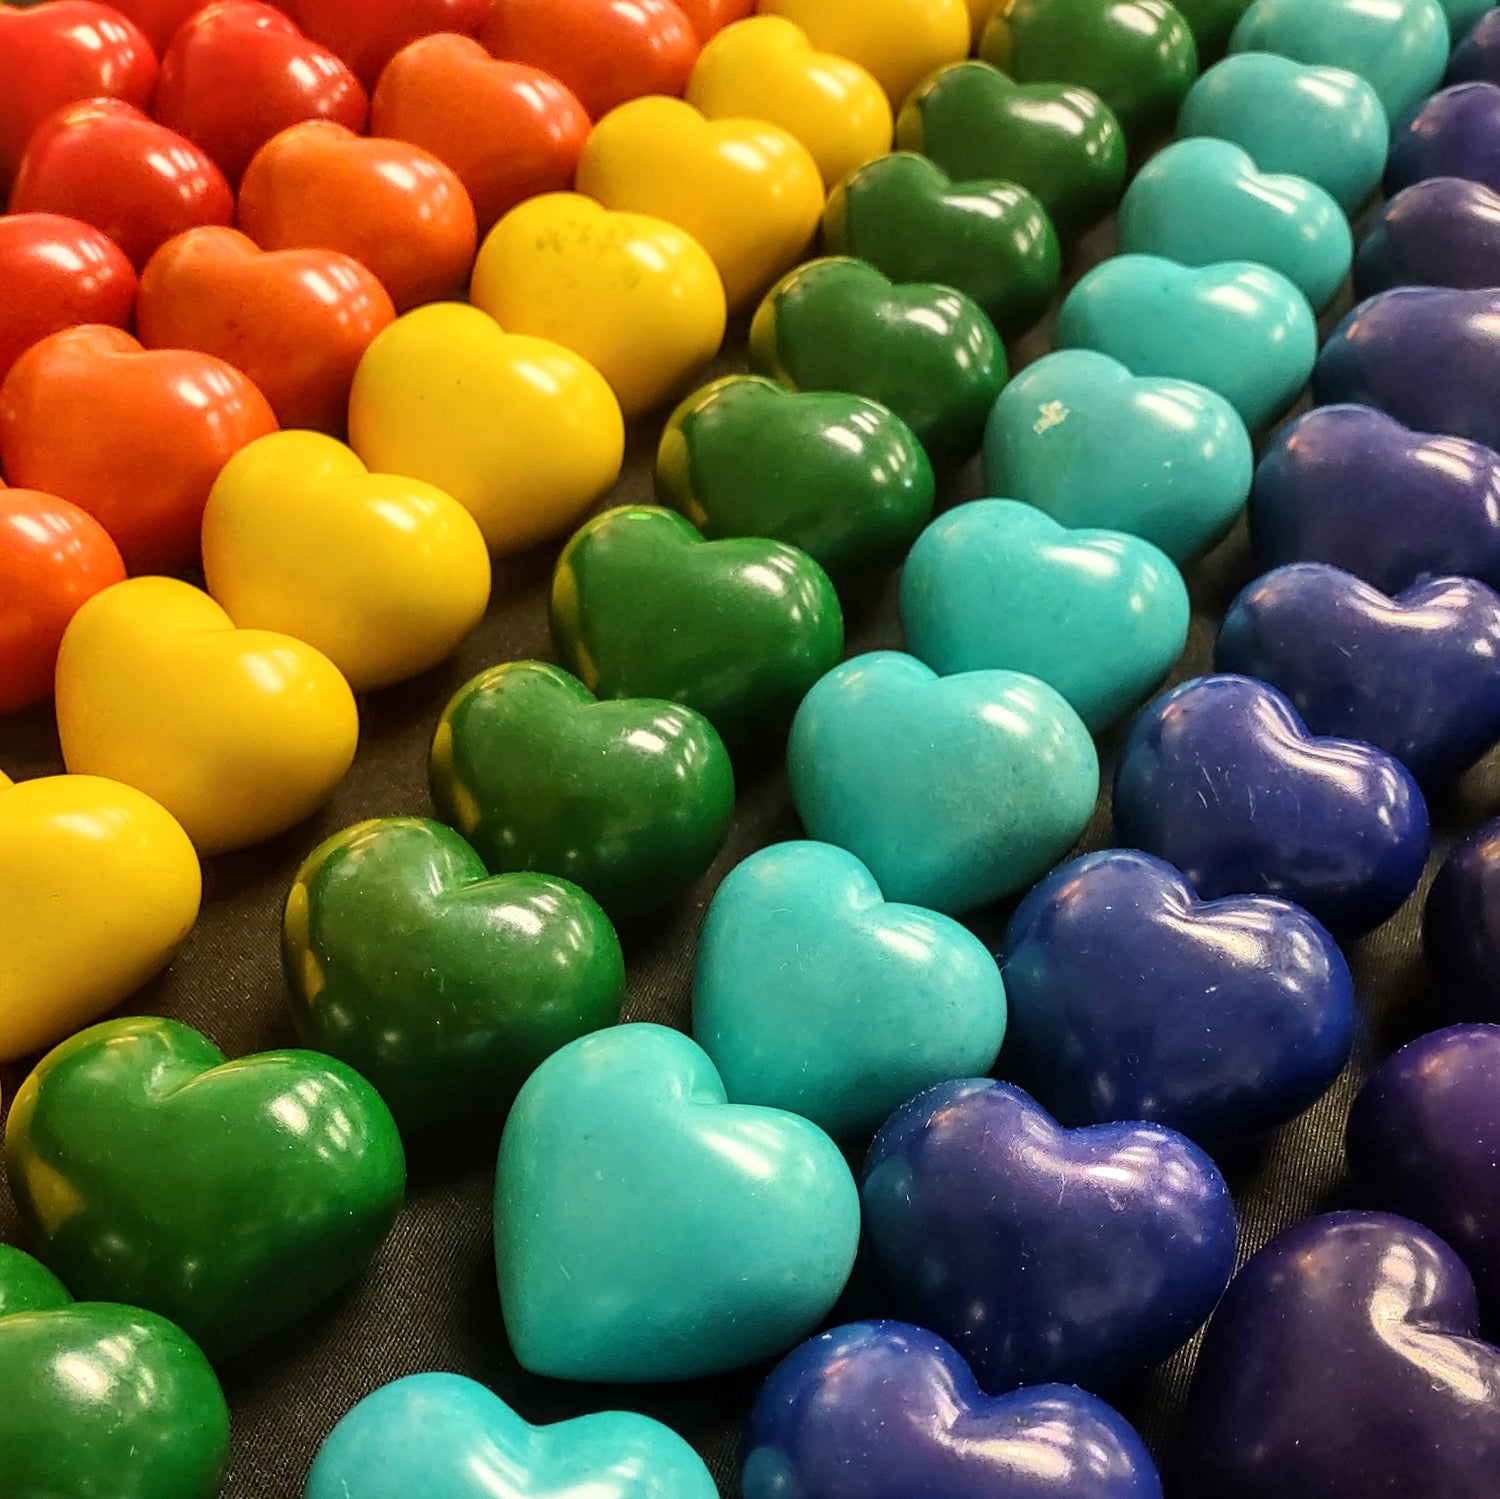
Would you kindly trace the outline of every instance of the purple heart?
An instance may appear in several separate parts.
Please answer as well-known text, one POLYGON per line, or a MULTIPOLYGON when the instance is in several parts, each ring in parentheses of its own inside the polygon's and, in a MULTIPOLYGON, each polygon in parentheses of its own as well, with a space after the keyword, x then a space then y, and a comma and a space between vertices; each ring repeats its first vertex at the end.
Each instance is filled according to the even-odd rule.
POLYGON ((1161 1499, 1161 1483, 1140 1438, 1112 1408, 1078 1389, 1053 1384, 987 1398, 955 1350, 935 1335, 905 1324, 887 1321, 845 1325, 802 1344, 772 1372, 753 1407, 748 1426, 742 1488, 744 1499, 1161 1499))
POLYGON ((1236 1236, 1235 1211, 1223 1178, 1202 1150, 1174 1131, 1150 1124, 1111 1124, 1064 1130, 1023 1090, 991 1080, 967 1080, 931 1088, 898 1109, 878 1132, 867 1156, 861 1192, 867 1231, 878 1258, 912 1318, 952 1341, 990 1393, 1055 1380, 1103 1389, 1176 1351, 1208 1315, 1232 1271, 1236 1236))
POLYGON ((1496 819, 1453 848, 1447 855, 1429 891, 1423 922, 1424 945, 1427 961, 1440 986, 1447 1009, 1455 1018, 1500 1020, 1500 819, 1496 819))
POLYGON ((1500 1484, 1500 1350, 1477 1339, 1478 1316, 1472 1279, 1452 1249, 1416 1223, 1383 1213, 1338 1213, 1312 1219, 1280 1234, 1242 1268, 1213 1317, 1198 1361, 1183 1425, 1182 1475, 1187 1499, 1359 1499, 1401 1495, 1416 1499, 1493 1499, 1500 1484))
POLYGON ((1385 191, 1390 194, 1417 181, 1440 176, 1466 178, 1500 190, 1500 87, 1488 82, 1467 82, 1448 87, 1430 97, 1407 125, 1393 135, 1385 176, 1385 191))
POLYGON ((1398 285, 1410 284, 1477 289, 1500 285, 1500 196, 1485 185, 1460 178, 1439 176, 1420 181, 1404 189, 1380 208, 1360 245, 1353 267, 1355 293, 1361 299, 1398 285))

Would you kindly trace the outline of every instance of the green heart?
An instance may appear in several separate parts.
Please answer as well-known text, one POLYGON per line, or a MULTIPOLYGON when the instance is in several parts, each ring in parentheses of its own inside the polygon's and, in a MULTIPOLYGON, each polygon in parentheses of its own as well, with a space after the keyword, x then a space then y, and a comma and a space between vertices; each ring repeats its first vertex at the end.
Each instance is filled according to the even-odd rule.
POLYGON ((577 886, 545 874, 515 873, 488 878, 481 858, 461 837, 439 823, 413 818, 386 818, 359 823, 327 839, 303 862, 287 898, 283 921, 283 961, 294 1021, 304 1042, 343 1060, 374 1084, 403 1128, 420 1132, 481 1119, 498 1124, 516 1089, 544 1058, 576 1037, 617 1022, 624 991, 623 957, 615 932, 601 908, 577 886))
POLYGON ((1200 68, 1205 68, 1223 57, 1228 49, 1230 38, 1239 20, 1253 0, 1172 0, 1176 8, 1187 22, 1195 37, 1200 68))
POLYGON ((107 1022, 77 1034, 45 1056, 15 1096, 5 1136, 6 1161, 16 1204, 44 1262, 79 1296, 140 1306, 173 1320, 215 1359, 235 1353, 303 1315, 363 1269, 387 1234, 402 1203, 405 1173, 400 1137, 388 1110, 368 1083, 345 1065, 312 1052, 270 1052, 229 1061, 197 1031, 170 1020, 141 1016, 107 1022))
POLYGON ((660 502, 680 511, 710 539, 751 536, 769 538, 799 547, 835 576, 899 562, 933 512, 934 476, 924 449, 901 419, 874 401, 832 392, 796 394, 763 377, 731 375, 703 387, 679 405, 664 429, 657 457, 656 492, 660 502))
POLYGON ((910 426, 936 465, 967 462, 978 444, 988 412, 1008 376, 1004 347, 984 313, 969 297, 949 287, 926 283, 895 285, 875 267, 850 257, 817 258, 784 277, 761 302, 750 329, 749 357, 752 368, 796 390, 838 390, 871 398, 890 408, 910 426))
POLYGON ((824 245, 830 253, 856 257, 872 264, 897 283, 923 281, 957 287, 982 307, 1003 338, 1016 337, 1034 325, 1046 310, 1060 283, 1060 251, 1056 233, 1040 202, 1026 188, 995 180, 954 183, 936 163, 918 153, 898 152, 865 164, 836 187, 824 210, 824 245))
POLYGON ((953 181, 1002 180, 1023 186, 1041 202, 1061 237, 1080 235, 1110 211, 1124 190, 1127 166, 1126 138, 1113 112, 1089 89, 1057 83, 1037 83, 1023 86, 983 61, 966 61, 936 71, 910 97, 900 112, 895 136, 899 147, 929 156, 953 181))
POLYGON ((218 1381, 203 1354, 177 1327, 149 1313, 109 1303, 75 1304, 66 1289, 35 1258, 0 1244, 0 1475, 0 1493, 7 1499, 210 1499, 217 1494, 228 1451, 229 1416, 218 1381))
POLYGON ((707 541, 680 515, 655 507, 621 507, 594 518, 572 536, 556 564, 550 602, 551 637, 563 665, 601 698, 663 698, 691 706, 709 720, 733 750, 780 739, 806 690, 841 657, 843 642, 842 614, 832 585, 824 571, 805 553, 778 542, 748 538, 707 541))
POLYGON ((538 871, 568 879, 616 915, 633 914, 676 901, 706 870, 726 839, 734 807, 734 782, 729 757, 716 731, 700 714, 677 703, 649 700, 598 702, 580 682, 552 665, 519 661, 492 667, 466 684, 447 705, 434 736, 429 780, 437 813, 472 843, 491 872, 538 871))

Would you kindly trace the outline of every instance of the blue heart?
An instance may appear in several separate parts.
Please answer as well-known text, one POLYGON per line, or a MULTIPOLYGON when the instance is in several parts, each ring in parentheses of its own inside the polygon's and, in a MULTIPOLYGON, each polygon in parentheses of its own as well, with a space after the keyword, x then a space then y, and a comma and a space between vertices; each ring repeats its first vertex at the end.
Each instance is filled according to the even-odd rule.
POLYGON ((406 1377, 382 1386, 360 1402, 339 1422, 320 1448, 306 1486, 305 1499, 523 1499, 552 1499, 565 1493, 596 1499, 716 1499, 717 1488, 702 1461, 687 1443, 664 1425, 637 1414, 614 1412, 595 1414, 541 1428, 531 1426, 483 1385, 455 1374, 431 1373, 406 1377))
POLYGON ((1175 1128, 1206 1145, 1249 1139, 1299 1114, 1325 1092, 1349 1058, 1356 1014, 1348 967, 1332 937, 1302 909, 1275 898, 1254 895, 1200 903, 1178 871, 1154 857, 1134 850, 1109 850, 1064 865, 1034 889, 1017 908, 1007 931, 1002 965, 1013 1019, 1003 1061, 1021 1072, 1035 1095, 1066 1125, 1144 1119, 1175 1128))
POLYGON ((885 902, 873 877, 855 856, 826 844, 790 841, 761 850, 729 872, 710 904, 699 946, 693 996, 693 1033, 716 1065, 731 1101, 790 1109, 837 1136, 868 1135, 905 1098, 950 1077, 983 1074, 993 1065, 1006 1029, 1006 999, 998 968, 983 944, 958 922, 918 907, 885 902))
POLYGON ((1464 178, 1500 190, 1500 93, 1500 86, 1487 82, 1459 83, 1432 96, 1392 141, 1385 176, 1386 191, 1391 194, 1418 181, 1436 177, 1464 178))
POLYGON ((1409 284, 1479 289, 1500 284, 1500 195, 1481 184, 1451 177, 1435 177, 1413 184, 1382 205, 1366 231, 1353 266, 1355 295, 1362 299, 1395 286, 1409 284))

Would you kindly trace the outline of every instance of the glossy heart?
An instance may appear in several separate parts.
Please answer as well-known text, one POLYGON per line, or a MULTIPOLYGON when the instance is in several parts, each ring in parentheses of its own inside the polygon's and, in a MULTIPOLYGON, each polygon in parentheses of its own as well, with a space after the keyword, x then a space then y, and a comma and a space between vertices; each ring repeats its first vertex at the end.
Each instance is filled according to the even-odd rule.
POLYGON ((1272 687, 1241 676, 1200 676, 1173 689, 1142 712, 1125 744, 1116 772, 1113 811, 1119 841, 1165 859, 1183 872, 1202 899, 1261 892, 1291 899, 1341 935, 1368 931, 1391 915, 1415 888, 1427 858, 1429 834, 1426 806, 1411 776, 1393 757, 1364 743, 1310 736, 1291 703, 1272 687))
POLYGON ((1386 191, 1392 192, 1431 177, 1460 177, 1500 190, 1500 166, 1496 165, 1497 146, 1500 142, 1500 86, 1487 82, 1461 83, 1433 95, 1404 128, 1393 136, 1385 178, 1386 191))
POLYGON ((1317 332, 1312 308, 1297 287, 1274 270, 1244 260, 1201 267, 1186 267, 1153 255, 1119 255, 1102 263, 1077 282, 1060 309, 1057 333, 1059 348, 1086 347, 1119 360, 1135 375, 1186 379, 1216 392, 1230 402, 1253 433, 1285 411, 1308 381, 1317 352, 1317 332))
POLYGON ((1493 285, 1500 279, 1500 195, 1482 184, 1455 177, 1434 177, 1413 184, 1382 205, 1362 239, 1354 264, 1354 290, 1361 299, 1403 283, 1477 289, 1493 285))
POLYGON ((648 910, 676 901, 707 869, 726 840, 734 805, 734 780, 728 756, 714 728, 693 710, 674 703, 637 699, 597 702, 581 684, 554 666, 515 661, 491 668, 458 690, 439 721, 430 756, 430 790, 439 815, 471 842, 492 872, 533 871, 560 876, 581 887, 617 916, 648 910))
POLYGON ((21 1218, 44 1262, 81 1296, 122 1300, 171 1317, 216 1360, 241 1350, 299 1319, 362 1270, 389 1231, 403 1200, 405 1171, 400 1139, 391 1116, 369 1084, 344 1065, 314 1052, 267 1052, 230 1062, 200 1033, 169 1019, 135 1018, 107 1022, 76 1035, 44 1057, 16 1094, 5 1130, 6 1164, 21 1218))
POLYGON ((218 1381, 202 1353, 178 1328, 151 1313, 108 1303, 74 1303, 66 1289, 36 1260, 9 1245, 0 1245, 0 1376, 8 1395, 0 1416, 0 1485, 9 1499, 46 1499, 50 1496, 108 1494, 114 1499, 215 1499, 228 1455, 229 1416, 218 1381))
POLYGON ((1230 260, 1250 260, 1266 265, 1293 282, 1315 310, 1330 302, 1348 273, 1354 244, 1341 207, 1323 189, 1301 177, 1259 172, 1247 152, 1229 141, 1196 138, 1176 142, 1152 157, 1136 175, 1120 207, 1120 244, 1124 253, 1152 255, 1199 268, 1230 260))
POLYGON ((455 1374, 429 1372, 394 1380, 363 1399, 341 1420, 319 1449, 305 1491, 305 1499, 408 1499, 419 1492, 426 1499, 486 1499, 497 1494, 537 1495, 587 1492, 591 1499, 716 1499, 717 1489, 698 1455, 670 1429, 639 1414, 614 1412, 599 1413, 542 1427, 532 1427, 482 1384, 455 1374))
POLYGON ((729 1104, 711 1061, 688 1037, 656 1025, 617 1026, 573 1043, 543 1063, 523 1088, 504 1128, 497 1171, 495 1215, 497 1273, 507 1332, 521 1366, 549 1377, 612 1382, 679 1380, 735 1369, 784 1351, 819 1324, 845 1286, 858 1245, 858 1192, 839 1151, 814 1124, 776 1110, 729 1104))
POLYGON ((1177 1132, 1148 1124, 1107 1124, 1071 1131, 1062 1128, 1028 1095, 1011 1085, 984 1079, 945 1083, 910 1100, 881 1127, 865 1161, 861 1192, 866 1231, 901 1304, 956 1347, 989 1393, 1055 1381, 1098 1389, 1142 1370, 1178 1349, 1206 1318, 1233 1272, 1236 1216, 1225 1181, 1205 1154, 1177 1132))
POLYGON ((874 401, 835 392, 796 393, 758 376, 731 375, 702 388, 679 405, 664 429, 656 459, 655 489, 659 502, 680 511, 708 538, 763 536, 797 546, 836 577, 901 560, 930 516, 934 501, 934 476, 924 449, 903 421, 874 401))
POLYGON ((778 739, 810 687, 837 662, 843 651, 843 621, 838 599, 826 574, 808 555, 781 543, 752 538, 707 542, 678 514, 654 507, 634 506, 606 511, 576 532, 560 555, 553 578, 549 615, 553 644, 562 664, 602 698, 662 697, 702 712, 732 749, 778 739))
POLYGON ((931 1333, 906 1324, 887 1321, 852 1324, 823 1334, 798 1348, 772 1372, 751 1411, 742 1481, 744 1499, 777 1499, 789 1493, 816 1499, 1012 1499, 1161 1499, 1160 1480, 1140 1438, 1109 1406, 1080 1390, 1056 1386, 987 1397, 953 1347, 931 1333))
POLYGON ((904 1099, 949 1077, 985 1074, 993 1064, 1005 1032, 1007 998, 995 963, 978 939, 955 921, 915 906, 887 903, 870 872, 853 855, 825 844, 792 840, 758 851, 730 872, 711 901, 699 945, 693 992, 693 1034, 717 1068, 732 1101, 782 1108, 806 1117, 836 1137, 868 1136, 904 1099))
POLYGON ((1021 902, 1007 929, 1002 964, 1013 1016, 1004 1064, 1018 1068, 1039 1100, 1066 1126, 1144 1119, 1179 1130, 1206 1146, 1248 1140, 1294 1117, 1321 1097, 1349 1057, 1356 1017, 1349 969, 1331 936, 1312 917, 1291 903, 1260 895, 1200 902, 1176 869, 1142 852, 1116 849, 1088 855, 1053 872, 1021 902))
POLYGON ((1471 1019, 1500 1020, 1500 823, 1499 819, 1486 825, 1450 849, 1429 891, 1422 922, 1426 963, 1438 980, 1447 1003, 1455 1013, 1471 1019))
POLYGON ((1185 1493, 1208 1499, 1360 1499, 1382 1487, 1434 1499, 1479 1499, 1488 1492, 1500 1451, 1500 1351, 1480 1341, 1472 1280, 1454 1253, 1434 1235, 1402 1218, 1376 1213, 1335 1213, 1313 1219, 1281 1233, 1241 1270, 1214 1316, 1196 1369, 1183 1428, 1185 1493))
POLYGON ((788 749, 788 768, 795 807, 809 837, 845 848, 866 864, 887 898, 958 915, 1030 884, 1068 849, 1094 811, 1099 761, 1084 724, 1056 691, 1033 678, 1009 671, 970 672, 940 679, 923 663, 894 651, 856 656, 830 672, 808 693, 794 723, 788 749))
POLYGON ((1004 347, 983 311, 962 292, 931 283, 894 284, 876 268, 847 256, 817 259, 784 277, 760 303, 749 332, 750 367, 796 390, 838 390, 880 401, 910 426, 937 465, 966 462, 978 445, 987 413, 1009 374, 1004 347))

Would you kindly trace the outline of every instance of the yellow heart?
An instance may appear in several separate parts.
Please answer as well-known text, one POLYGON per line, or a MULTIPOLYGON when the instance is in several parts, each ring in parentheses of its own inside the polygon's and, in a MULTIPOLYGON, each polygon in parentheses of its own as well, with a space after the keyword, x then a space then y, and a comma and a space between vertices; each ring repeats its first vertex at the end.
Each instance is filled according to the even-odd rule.
POLYGON ((220 852, 261 841, 306 819, 330 796, 352 761, 358 733, 357 711, 350 688, 331 661, 310 646, 281 633, 236 629, 228 614, 206 594, 177 579, 138 576, 103 590, 81 606, 64 635, 56 665, 55 700, 60 742, 69 771, 119 780, 155 799, 178 820, 201 853, 220 852))

